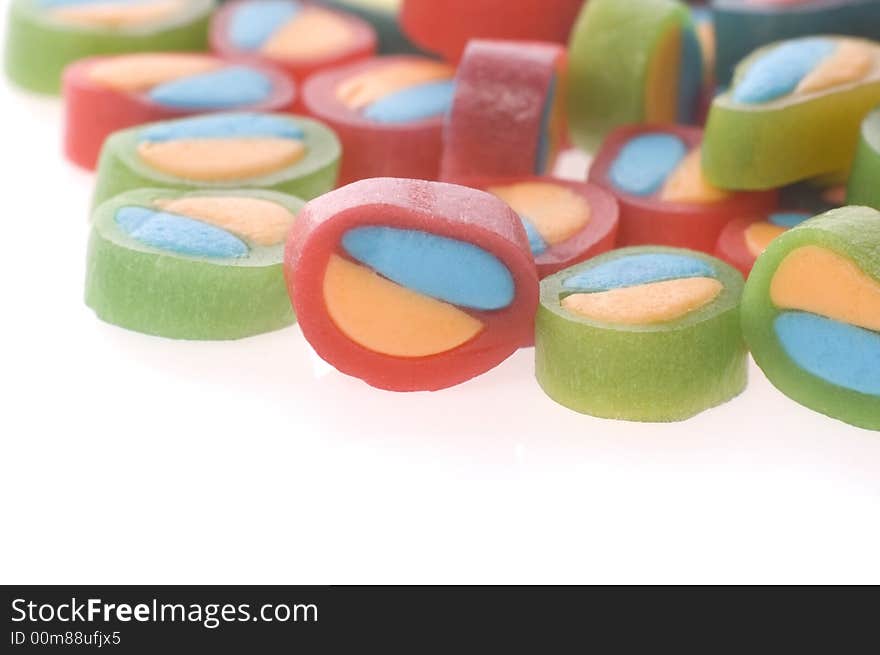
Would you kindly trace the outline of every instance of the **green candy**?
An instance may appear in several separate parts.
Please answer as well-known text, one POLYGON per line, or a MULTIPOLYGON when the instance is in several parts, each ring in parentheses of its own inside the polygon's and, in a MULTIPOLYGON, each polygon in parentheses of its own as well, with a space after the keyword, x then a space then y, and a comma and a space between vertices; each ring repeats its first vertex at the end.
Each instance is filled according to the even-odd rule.
POLYGON ((580 14, 570 38, 567 98, 568 121, 574 143, 586 151, 595 151, 606 134, 619 125, 652 122, 662 123, 689 122, 694 118, 702 75, 702 56, 689 8, 677 0, 589 0, 580 14), (662 45, 670 35, 679 40, 671 48, 678 51, 679 69, 672 71, 652 66, 663 60, 662 45), (661 103, 652 101, 647 89, 655 76, 653 88, 664 99, 661 103))
POLYGON ((817 38, 808 37, 778 43, 758 49, 740 63, 736 70, 731 90, 714 99, 705 128, 702 152, 703 172, 712 184, 721 188, 753 190, 773 188, 821 176, 841 177, 851 164, 858 140, 859 125, 864 117, 880 100, 880 46, 871 41, 840 37, 820 37, 838 43, 862 43, 871 50, 874 62, 870 73, 863 79, 807 93, 795 92, 763 103, 739 103, 734 98, 734 92, 754 63, 777 47, 817 38))
MULTIPOLYGON (((241 179, 215 181, 193 180, 172 176, 150 166, 142 160, 137 150, 141 130, 173 125, 176 121, 154 123, 116 132, 105 141, 98 163, 96 184, 93 199, 93 207, 123 192, 144 187, 178 189, 177 190, 255 188, 270 189, 308 200, 332 190, 335 186, 341 153, 341 146, 334 132, 320 122, 304 117, 279 114, 302 131, 306 152, 304 157, 292 165, 266 175, 241 179)), ((221 118, 228 115, 214 114, 221 118)))
POLYGON ((543 390, 555 401, 573 410, 598 417, 638 421, 667 422, 682 420, 729 400, 743 391, 747 382, 747 353, 740 329, 739 306, 743 285, 742 275, 718 259, 694 251, 660 247, 636 247, 616 250, 550 276, 541 282, 541 300, 536 321, 536 377, 543 390), (706 265, 723 287, 719 295, 707 304, 672 321, 641 325, 610 324, 592 320, 562 307, 561 300, 573 292, 562 285, 567 278, 621 258, 640 254, 685 256, 706 265))
MULTIPOLYGON (((808 220, 776 238, 756 261, 745 288, 742 305, 743 332, 756 363, 779 390, 793 400, 813 410, 845 422, 868 429, 880 430, 880 333, 853 325, 846 321, 805 308, 777 307, 771 294, 774 278, 783 262, 795 251, 807 247, 816 247, 843 258, 880 285, 880 212, 867 207, 849 206, 832 210, 808 220), (780 332, 780 317, 794 318, 808 325, 819 324, 823 328, 812 335, 803 332, 802 340, 812 347, 815 355, 791 342, 784 342, 784 332, 780 332), (868 393, 867 385, 872 384, 871 374, 877 393, 868 393)), ((877 307, 877 294, 863 293, 859 303, 843 301, 850 307, 860 305, 877 307)), ((816 286, 805 280, 805 294, 809 294, 816 286)))
POLYGON ((153 23, 127 27, 108 27, 79 25, 51 16, 52 7, 40 0, 12 0, 8 17, 5 62, 6 75, 15 83, 25 89, 39 93, 56 94, 60 93, 62 69, 73 61, 89 56, 151 51, 207 51, 207 35, 209 19, 215 5, 213 0, 189 0, 177 15, 153 23))
POLYGON ((256 190, 201 191, 186 193, 156 189, 141 189, 120 195, 101 205, 94 213, 86 267, 85 302, 102 320, 134 331, 176 339, 207 340, 236 339, 284 328, 295 322, 282 271, 284 241, 270 246, 259 246, 242 237, 249 250, 247 256, 232 258, 191 256, 152 246, 132 237, 117 223, 116 214, 121 207, 142 207, 156 209, 155 200, 227 196, 245 197, 273 202, 296 214, 304 204, 300 199, 275 192, 256 190))
POLYGON ((862 125, 860 139, 848 184, 847 197, 847 203, 851 205, 866 205, 880 210, 880 108, 867 116, 862 125))

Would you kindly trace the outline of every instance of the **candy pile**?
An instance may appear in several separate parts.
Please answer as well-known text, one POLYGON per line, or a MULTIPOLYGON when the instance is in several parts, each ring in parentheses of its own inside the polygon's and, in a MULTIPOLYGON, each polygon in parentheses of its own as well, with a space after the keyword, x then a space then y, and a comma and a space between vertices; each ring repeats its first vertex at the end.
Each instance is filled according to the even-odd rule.
POLYGON ((716 0, 705 5, 663 0, 238 0, 12 0, 4 61, 9 79, 30 92, 64 93, 66 156, 96 173, 85 301, 102 320, 133 330, 176 339, 237 339, 298 323, 316 353, 340 371, 378 388, 397 391, 441 390, 487 372, 519 349, 534 347, 536 379, 548 397, 576 411, 600 417, 641 421, 680 421, 736 397, 746 387, 748 352, 780 391, 804 406, 866 429, 880 428, 880 0, 716 0), (560 154, 579 149, 593 160, 585 179, 558 178, 560 154))

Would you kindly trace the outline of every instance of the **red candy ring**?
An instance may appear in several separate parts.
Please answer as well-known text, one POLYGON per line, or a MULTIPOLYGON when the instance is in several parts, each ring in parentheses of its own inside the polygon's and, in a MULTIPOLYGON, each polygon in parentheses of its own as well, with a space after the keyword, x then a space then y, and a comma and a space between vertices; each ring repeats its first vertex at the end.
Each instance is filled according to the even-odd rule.
POLYGON ((445 134, 445 145, 441 168, 441 178, 452 182, 479 176, 503 176, 540 175, 552 171, 556 155, 565 141, 566 127, 564 116, 564 73, 566 58, 564 49, 553 44, 478 40, 469 43, 457 73, 455 94, 445 134), (539 157, 542 146, 546 156, 539 157))
POLYGON ((649 196, 634 195, 616 187, 610 178, 610 170, 624 145, 637 136, 648 133, 664 133, 678 136, 690 151, 699 146, 702 140, 701 128, 672 125, 634 125, 617 128, 605 140, 590 168, 588 180, 606 189, 616 197, 620 206, 620 226, 617 246, 652 245, 663 245, 686 248, 713 253, 720 233, 729 222, 737 218, 764 215, 776 208, 778 197, 777 191, 733 192, 727 198, 714 202, 699 203, 663 202, 656 193, 649 196))
POLYGON ((337 94, 338 86, 349 78, 396 63, 423 62, 423 57, 401 55, 374 58, 319 73, 310 78, 304 86, 302 103, 305 112, 325 123, 335 131, 343 146, 344 155, 342 159, 339 182, 340 186, 362 179, 374 177, 403 177, 430 180, 438 179, 442 144, 443 116, 404 123, 380 123, 367 118, 341 101, 337 94))
MULTIPOLYGON (((104 140, 113 132, 142 124, 215 111, 229 111, 229 109, 205 110, 187 110, 164 105, 153 101, 145 92, 125 92, 99 83, 90 78, 89 71, 95 65, 114 57, 92 57, 77 61, 66 68, 63 76, 64 112, 64 152, 72 162, 87 169, 94 170, 104 140)), ((271 94, 265 101, 235 109, 248 111, 283 112, 292 110, 296 95, 293 83, 279 71, 264 65, 249 64, 271 79, 273 89, 271 94)), ((194 53, 172 53, 190 57, 194 53)))
POLYGON ((320 356, 342 372, 362 379, 372 386, 395 391, 437 390, 463 382, 495 367, 525 343, 533 340, 533 323, 538 301, 538 282, 525 231, 516 214, 494 196, 474 189, 441 183, 406 179, 378 178, 353 183, 310 201, 300 213, 288 239, 284 268, 289 291, 304 336, 320 356), (514 299, 510 305, 495 311, 466 310, 486 326, 474 338, 451 350, 434 355, 415 357, 390 356, 368 349, 346 336, 331 319, 324 297, 323 283, 331 255, 346 256, 341 246, 342 237, 350 229, 365 226, 384 226, 423 231, 473 244, 493 254, 507 267, 514 281, 514 299))
POLYGON ((343 12, 334 11, 313 3, 299 1, 305 8, 318 8, 337 17, 348 25, 350 32, 350 41, 345 47, 336 52, 309 57, 291 58, 277 58, 255 51, 241 50, 231 43, 228 34, 232 19, 238 8, 255 0, 236 0, 222 5, 212 18, 209 30, 209 43, 212 51, 231 60, 249 62, 267 62, 276 66, 284 71, 298 84, 303 83, 308 76, 323 69, 341 65, 375 55, 377 44, 377 37, 374 29, 370 24, 354 15, 343 12))
POLYGON ((583 4, 582 0, 405 0, 401 12, 400 19, 404 32, 418 45, 427 51, 439 54, 451 61, 458 61, 470 39, 501 39, 547 41, 563 44, 567 43, 571 29, 583 4))

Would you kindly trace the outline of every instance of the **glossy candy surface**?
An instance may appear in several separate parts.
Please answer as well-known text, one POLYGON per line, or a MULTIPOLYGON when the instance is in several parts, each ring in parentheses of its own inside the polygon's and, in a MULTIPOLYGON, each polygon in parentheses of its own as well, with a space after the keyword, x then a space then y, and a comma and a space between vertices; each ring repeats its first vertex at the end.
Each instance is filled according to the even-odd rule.
POLYGON ((433 182, 378 177, 350 184, 309 202, 299 216, 286 247, 285 271, 293 304, 300 318, 303 334, 320 356, 339 370, 380 388, 398 391, 435 390, 461 383, 496 366, 532 338, 538 283, 525 232, 516 214, 497 198, 475 189, 433 182))

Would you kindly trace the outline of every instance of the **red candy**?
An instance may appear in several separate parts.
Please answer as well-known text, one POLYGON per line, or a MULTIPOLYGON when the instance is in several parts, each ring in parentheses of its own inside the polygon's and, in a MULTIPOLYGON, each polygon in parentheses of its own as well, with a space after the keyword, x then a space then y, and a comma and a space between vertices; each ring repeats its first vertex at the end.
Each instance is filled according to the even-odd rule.
POLYGON ((403 29, 413 42, 428 51, 439 54, 451 61, 458 61, 470 39, 499 39, 547 41, 566 44, 584 0, 404 0, 400 18, 403 29))
POLYGON ((329 10, 316 3, 298 1, 302 9, 293 19, 309 21, 309 27, 291 41, 301 46, 295 54, 285 54, 283 47, 270 52, 266 50, 267 44, 247 50, 233 44, 230 32, 237 11, 244 6, 257 4, 260 0, 238 0, 223 4, 212 19, 209 31, 209 41, 212 51, 233 60, 249 62, 268 62, 282 69, 298 84, 303 83, 308 76, 324 69, 348 63, 374 55, 378 44, 375 31, 369 23, 349 13, 329 10), (341 26, 347 31, 345 42, 337 44, 336 25, 341 26), (326 36, 319 31, 327 28, 331 30, 326 36), (324 25, 329 21, 332 25, 324 25))
POLYGON ((606 189, 616 197, 620 206, 620 227, 617 246, 662 245, 685 248, 713 253, 720 233, 730 221, 739 218, 766 214, 776 207, 778 198, 776 190, 753 192, 723 192, 709 187, 709 193, 719 194, 717 199, 703 202, 684 202, 663 200, 659 191, 648 195, 636 195, 617 187, 611 180, 611 169, 624 146, 633 139, 642 135, 659 133, 677 136, 683 141, 689 154, 700 146, 703 131, 699 128, 671 125, 635 125, 618 128, 607 137, 590 168, 588 179, 606 189))
MULTIPOLYGON (((362 179, 374 177, 404 177, 431 180, 437 180, 442 147, 443 115, 402 122, 379 122, 364 115, 362 108, 350 106, 345 97, 345 85, 367 77, 372 73, 389 72, 393 69, 422 68, 426 77, 446 67, 421 57, 403 55, 374 58, 319 73, 309 79, 303 89, 303 103, 304 111, 325 123, 334 130, 342 143, 344 152, 340 173, 340 186, 362 179)), ((359 91, 351 87, 349 97, 359 91)), ((454 73, 453 69, 448 69, 450 77, 454 73)))
POLYGON ((483 176, 516 176, 541 175, 552 171, 556 156, 565 138, 566 130, 564 115, 564 72, 566 59, 564 49, 554 44, 500 41, 472 41, 468 46, 457 73, 455 94, 445 134, 445 143, 441 169, 441 180, 454 181, 483 176))
POLYGON ((592 183, 572 181, 548 177, 530 176, 523 177, 475 178, 466 181, 467 185, 494 193, 507 202, 521 216, 537 224, 534 208, 543 213, 542 222, 556 223, 555 227, 566 231, 564 238, 556 243, 551 243, 545 238, 546 251, 533 255, 540 279, 614 248, 618 229, 618 204, 615 198, 604 189, 592 183), (583 226, 568 231, 564 225, 559 225, 563 216, 570 215, 569 208, 563 205, 579 199, 585 202, 588 212, 588 219, 583 226), (535 186, 549 185, 571 193, 572 197, 540 197, 540 192, 535 186), (510 190, 522 185, 529 187, 539 195, 532 200, 529 195, 510 190))
MULTIPOLYGON (((353 183, 310 201, 300 213, 288 239, 285 258, 285 273, 288 287, 304 336, 320 356, 342 372, 362 379, 374 387, 398 391, 435 390, 458 384, 493 368, 533 337, 533 322, 538 300, 538 282, 525 231, 516 214, 494 196, 474 189, 422 180, 379 178, 353 183), (411 230, 471 244, 493 255, 509 272, 514 291, 511 301, 501 308, 490 310, 467 309, 467 320, 478 319, 484 327, 472 338, 451 349, 425 356, 392 356, 364 346, 352 339, 334 322, 325 290, 329 267, 343 260, 350 267, 354 260, 342 246, 342 238, 352 230, 371 226, 411 230)), ((370 291, 348 288, 347 292, 356 302, 370 291)), ((389 286, 387 279, 372 272, 370 279, 389 286)), ((384 305, 374 307, 375 312, 391 311, 384 305)))
MULTIPOLYGON (((215 109, 185 109, 157 103, 148 96, 149 89, 131 90, 119 89, 92 79, 90 72, 94 66, 117 59, 142 56, 138 55, 122 55, 117 57, 92 57, 75 62, 65 70, 63 78, 63 91, 65 104, 64 149, 66 155, 73 163, 88 169, 94 169, 104 141, 112 132, 147 123, 214 111, 230 111, 229 106, 215 109)), ((249 65, 271 80, 272 92, 261 102, 245 106, 237 106, 234 110, 280 112, 292 110, 296 94, 292 82, 283 74, 264 66, 249 65)), ((184 58, 202 57, 189 53, 179 53, 184 58)))

